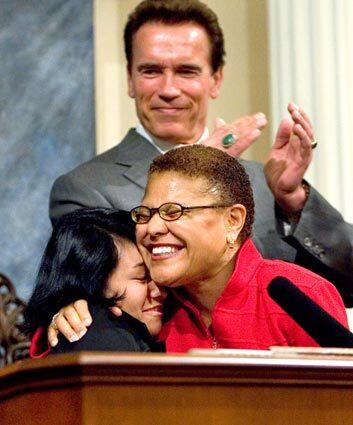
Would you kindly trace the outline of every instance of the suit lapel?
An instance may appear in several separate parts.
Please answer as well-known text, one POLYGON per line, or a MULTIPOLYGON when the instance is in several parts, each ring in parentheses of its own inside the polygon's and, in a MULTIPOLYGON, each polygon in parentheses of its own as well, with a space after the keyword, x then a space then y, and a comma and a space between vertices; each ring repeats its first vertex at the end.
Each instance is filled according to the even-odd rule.
POLYGON ((147 175, 150 164, 155 157, 159 155, 160 152, 150 143, 132 129, 123 140, 119 146, 119 154, 116 163, 129 166, 123 175, 134 184, 144 189, 147 181, 147 175))

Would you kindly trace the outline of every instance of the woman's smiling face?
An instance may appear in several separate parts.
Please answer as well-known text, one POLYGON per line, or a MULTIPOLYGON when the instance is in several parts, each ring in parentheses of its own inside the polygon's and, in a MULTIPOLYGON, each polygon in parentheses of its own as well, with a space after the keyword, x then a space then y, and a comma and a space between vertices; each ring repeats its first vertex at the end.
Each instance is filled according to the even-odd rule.
POLYGON ((144 323, 145 323, 150 333, 154 336, 158 335, 162 325, 163 303, 166 296, 166 291, 157 287, 155 283, 149 279, 144 262, 136 246, 131 242, 126 241, 117 247, 119 254, 118 265, 110 276, 106 285, 104 292, 105 297, 110 298, 124 294, 124 299, 118 302, 118 306, 124 311, 144 323))
MULTIPOLYGON (((136 229, 137 242, 140 252, 153 280, 159 285, 166 286, 178 286, 207 280, 215 276, 228 265, 231 259, 227 243, 227 231, 229 223, 229 208, 217 208, 215 209, 197 209, 185 211, 177 221, 164 221, 156 212, 146 224, 137 224, 136 229)), ((202 178, 191 178, 175 172, 154 173, 149 179, 145 194, 141 204, 150 208, 157 208, 164 203, 173 202, 189 207, 219 204, 219 200, 215 195, 205 194, 206 180, 202 178)))

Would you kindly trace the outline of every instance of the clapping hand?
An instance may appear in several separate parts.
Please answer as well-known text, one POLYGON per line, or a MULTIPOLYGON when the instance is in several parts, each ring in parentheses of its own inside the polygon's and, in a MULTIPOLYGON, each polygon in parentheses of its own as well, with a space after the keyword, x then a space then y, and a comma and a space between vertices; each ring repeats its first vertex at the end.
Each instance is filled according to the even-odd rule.
POLYGON ((238 157, 256 141, 260 135, 263 128, 267 125, 267 121, 265 115, 260 112, 258 113, 240 118, 228 124, 221 118, 216 119, 214 132, 203 143, 204 145, 214 147, 222 150, 234 157, 238 157))
POLYGON ((288 110, 290 117, 282 120, 279 126, 274 143, 270 152, 267 163, 265 165, 264 170, 268 185, 274 196, 278 205, 281 207, 284 212, 291 213, 301 211, 305 204, 307 196, 302 184, 302 179, 312 160, 314 143, 314 135, 312 126, 310 120, 304 111, 293 103, 288 104, 288 110))

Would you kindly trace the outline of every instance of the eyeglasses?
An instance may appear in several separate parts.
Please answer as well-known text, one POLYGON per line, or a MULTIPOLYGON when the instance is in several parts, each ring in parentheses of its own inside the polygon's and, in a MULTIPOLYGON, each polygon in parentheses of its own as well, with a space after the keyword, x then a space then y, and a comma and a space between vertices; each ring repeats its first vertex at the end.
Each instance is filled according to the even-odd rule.
POLYGON ((183 215, 185 211, 196 209, 223 208, 231 206, 231 204, 225 205, 219 205, 219 204, 204 206, 199 206, 185 207, 178 203, 163 203, 160 207, 156 208, 150 208, 146 206, 138 206, 134 208, 130 211, 131 217, 134 222, 138 224, 144 224, 150 221, 153 215, 157 212, 162 219, 166 221, 174 221, 179 219, 183 215))

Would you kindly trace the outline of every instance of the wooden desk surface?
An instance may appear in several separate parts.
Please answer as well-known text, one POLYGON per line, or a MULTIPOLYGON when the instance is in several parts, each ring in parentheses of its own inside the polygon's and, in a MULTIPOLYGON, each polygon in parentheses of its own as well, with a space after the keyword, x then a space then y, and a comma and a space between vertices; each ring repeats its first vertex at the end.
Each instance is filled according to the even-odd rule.
POLYGON ((119 424, 169 425, 180 424, 317 424, 353 424, 353 361, 345 359, 321 358, 303 358, 299 359, 211 357, 194 355, 78 353, 66 355, 54 356, 41 360, 30 360, 12 365, 0 371, 0 424, 88 424, 92 425, 119 424), (18 419, 26 414, 26 421, 18 419))

